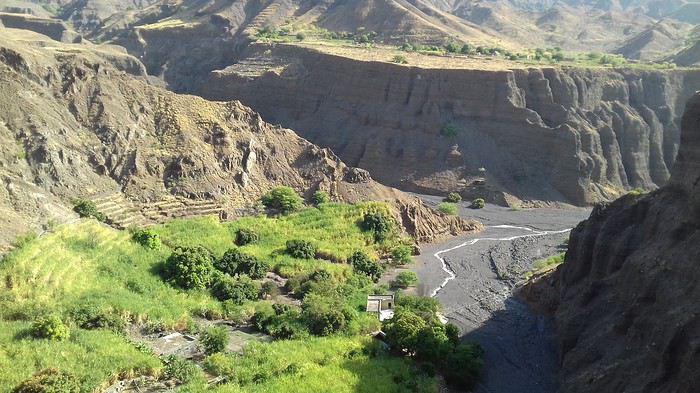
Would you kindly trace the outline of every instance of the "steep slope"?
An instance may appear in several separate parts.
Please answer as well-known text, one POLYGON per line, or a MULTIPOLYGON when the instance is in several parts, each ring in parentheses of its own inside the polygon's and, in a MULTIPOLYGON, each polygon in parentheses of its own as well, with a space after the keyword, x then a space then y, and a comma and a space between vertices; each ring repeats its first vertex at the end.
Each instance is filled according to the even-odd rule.
POLYGON ((668 22, 662 22, 647 29, 631 38, 618 48, 614 52, 623 56, 628 59, 634 59, 646 61, 660 59, 677 50, 682 44, 687 32, 684 26, 668 22))
POLYGON ((700 253, 700 94, 689 101, 683 120, 681 146, 669 186, 642 198, 625 197, 607 206, 596 208, 589 219, 581 224, 573 231, 566 260, 557 273, 560 296, 556 318, 560 337, 564 391, 575 393, 621 391, 695 393, 700 384, 700 308, 697 303, 700 293, 697 282, 700 278, 697 257, 700 253))
POLYGON ((678 148, 680 105, 700 87, 700 71, 651 71, 604 69, 491 67, 484 69, 467 62, 462 68, 437 62, 432 66, 407 66, 367 60, 370 56, 362 51, 344 51, 341 57, 331 51, 286 45, 268 46, 260 45, 238 64, 212 74, 210 82, 202 87, 199 94, 213 99, 240 99, 271 121, 293 128, 315 143, 331 148, 345 161, 368 170, 380 181, 408 190, 436 192, 464 191, 467 196, 474 185, 479 192, 484 179, 495 188, 525 199, 556 200, 582 205, 612 198, 628 189, 638 187, 649 189, 665 184, 678 148))
POLYGON ((183 201, 185 210, 195 201, 210 201, 213 210, 226 218, 234 216, 254 205, 263 192, 275 186, 287 184, 308 195, 317 189, 327 190, 335 199, 349 202, 368 199, 392 201, 406 230, 421 242, 445 234, 476 228, 475 224, 438 216, 412 198, 374 182, 366 172, 345 166, 335 155, 300 138, 292 131, 265 123, 257 114, 237 102, 213 103, 197 97, 177 95, 151 86, 144 81, 145 72, 140 62, 113 47, 63 44, 23 30, 0 29, 0 134, 2 139, 0 169, 3 215, 0 243, 49 220, 64 221, 72 217, 69 207, 73 198, 108 199, 128 203, 133 214, 142 218, 130 221, 135 224, 148 222, 147 210, 164 202, 183 201))

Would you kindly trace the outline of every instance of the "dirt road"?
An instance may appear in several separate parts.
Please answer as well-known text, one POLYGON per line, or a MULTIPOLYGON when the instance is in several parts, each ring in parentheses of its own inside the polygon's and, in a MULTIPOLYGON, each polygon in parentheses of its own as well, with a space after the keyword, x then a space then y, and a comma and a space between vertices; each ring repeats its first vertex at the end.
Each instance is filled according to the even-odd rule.
MULTIPOLYGON (((479 343, 486 351, 484 377, 476 391, 480 393, 548 393, 557 391, 556 375, 558 367, 558 358, 553 327, 547 318, 535 314, 526 306, 512 297, 512 290, 535 261, 565 251, 563 244, 568 235, 566 231, 588 216, 589 209, 534 209, 514 211, 509 209, 490 205, 479 211, 468 209, 466 203, 461 206, 461 215, 482 221, 488 227, 482 233, 455 238, 444 243, 425 246, 415 268, 421 281, 419 292, 425 296, 435 295, 442 304, 446 316, 461 328, 465 340, 479 343)), ((421 196, 429 205, 440 203, 439 198, 421 196)))

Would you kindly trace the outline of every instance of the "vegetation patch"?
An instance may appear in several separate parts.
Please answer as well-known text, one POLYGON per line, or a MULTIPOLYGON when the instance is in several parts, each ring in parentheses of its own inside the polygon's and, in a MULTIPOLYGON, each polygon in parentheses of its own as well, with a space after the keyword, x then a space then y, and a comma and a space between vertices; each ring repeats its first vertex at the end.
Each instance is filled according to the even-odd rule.
POLYGON ((545 270, 549 270, 556 267, 563 263, 565 259, 566 253, 562 253, 543 259, 538 260, 534 262, 531 270, 525 274, 525 279, 530 279, 533 275, 537 273, 545 270))
POLYGON ((459 210, 457 205, 453 203, 445 202, 438 204, 437 209, 442 213, 448 215, 457 215, 459 210))

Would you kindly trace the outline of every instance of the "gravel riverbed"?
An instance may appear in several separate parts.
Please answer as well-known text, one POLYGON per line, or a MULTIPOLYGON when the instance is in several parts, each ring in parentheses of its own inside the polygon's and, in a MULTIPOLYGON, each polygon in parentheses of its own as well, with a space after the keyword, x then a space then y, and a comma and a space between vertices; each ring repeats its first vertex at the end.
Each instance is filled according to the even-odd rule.
MULTIPOLYGON (((419 294, 429 296, 434 294, 443 306, 444 313, 450 321, 460 327, 464 340, 478 343, 485 349, 485 364, 483 378, 475 393, 552 393, 557 391, 558 357, 555 332, 549 318, 536 314, 512 296, 512 291, 536 261, 565 251, 564 241, 568 238, 568 230, 589 216, 591 209, 573 208, 549 208, 517 210, 490 205, 480 210, 469 209, 466 201, 460 204, 460 216, 482 221, 487 228, 481 233, 456 237, 445 242, 424 246, 414 268, 420 279, 419 294), (445 271, 440 258, 444 259, 445 265, 452 274, 445 271)), ((429 205, 434 206, 441 202, 441 197, 419 196, 429 205)))

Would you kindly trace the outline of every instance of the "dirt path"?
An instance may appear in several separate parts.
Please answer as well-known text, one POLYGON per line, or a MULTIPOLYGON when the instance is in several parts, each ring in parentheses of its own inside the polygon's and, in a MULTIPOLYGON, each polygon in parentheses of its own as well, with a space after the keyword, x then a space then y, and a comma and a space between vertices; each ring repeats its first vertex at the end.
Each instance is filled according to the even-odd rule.
MULTIPOLYGON (((556 375, 558 367, 558 358, 553 327, 547 318, 532 313, 528 307, 512 297, 512 290, 534 261, 562 252, 562 244, 568 236, 568 230, 590 214, 587 209, 537 209, 514 211, 492 205, 478 211, 467 209, 465 204, 461 210, 461 215, 479 219, 488 227, 480 234, 459 237, 443 243, 426 246, 415 267, 421 281, 419 292, 425 296, 433 295, 441 302, 446 316, 461 329, 465 340, 479 343, 486 350, 484 379, 475 392, 486 393, 548 393, 557 391, 556 375)), ((440 200, 432 197, 422 197, 428 204, 436 204, 440 200)))

